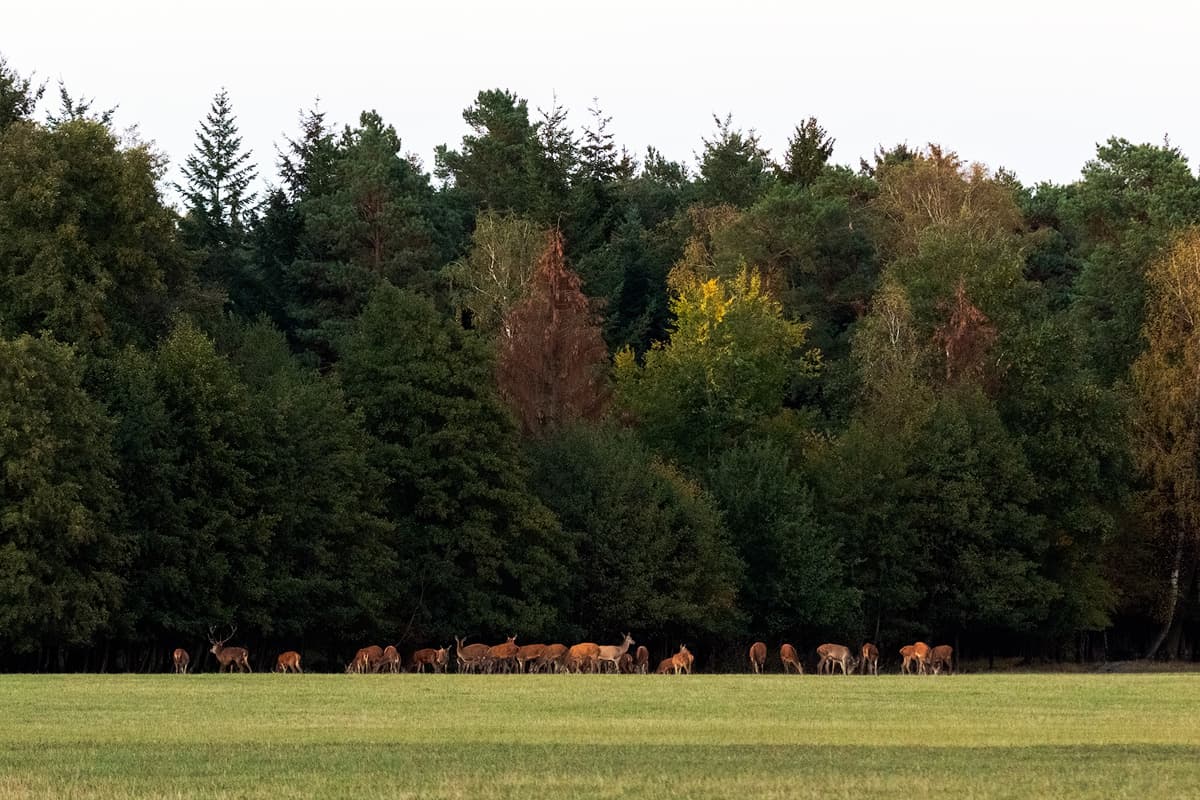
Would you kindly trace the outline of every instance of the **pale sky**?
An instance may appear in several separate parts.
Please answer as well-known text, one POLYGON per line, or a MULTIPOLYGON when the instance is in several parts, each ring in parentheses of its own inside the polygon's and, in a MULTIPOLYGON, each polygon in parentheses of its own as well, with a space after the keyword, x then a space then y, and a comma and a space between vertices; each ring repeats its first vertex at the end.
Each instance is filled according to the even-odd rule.
POLYGON ((1200 59, 1196 38, 1200 12, 1191 2, 1065 2, 1021 0, 981 3, 959 0, 775 2, 756 0, 722 3, 613 0, 586 4, 527 0, 445 3, 340 1, 228 2, 2 0, 0 50, 17 71, 51 81, 47 93, 57 100, 55 81, 103 106, 118 104, 117 128, 134 125, 172 159, 172 177, 193 143, 193 131, 220 86, 229 90, 243 135, 266 179, 275 181, 275 144, 296 131, 297 112, 319 96, 328 119, 340 125, 375 107, 432 171, 435 145, 456 144, 466 129, 460 114, 481 88, 505 87, 528 99, 532 110, 549 107, 555 92, 579 128, 597 96, 619 141, 640 157, 651 143, 672 159, 692 161, 716 114, 732 113, 736 125, 757 130, 774 154, 780 154, 795 124, 813 114, 837 140, 833 161, 855 165, 878 145, 941 143, 967 159, 1010 168, 1025 182, 1073 180, 1098 143, 1113 135, 1160 144, 1165 134, 1194 161, 1200 157, 1200 105, 1195 101, 1200 59))

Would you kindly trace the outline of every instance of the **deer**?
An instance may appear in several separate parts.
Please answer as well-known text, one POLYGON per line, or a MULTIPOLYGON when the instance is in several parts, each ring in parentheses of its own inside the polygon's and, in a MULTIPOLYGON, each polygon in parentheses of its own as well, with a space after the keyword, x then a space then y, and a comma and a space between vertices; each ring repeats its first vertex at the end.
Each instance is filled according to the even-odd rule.
POLYGON ((487 654, 488 646, 480 643, 466 645, 464 639, 455 636, 456 644, 456 655, 459 672, 474 672, 478 670, 487 654))
POLYGON ((929 666, 931 649, 929 645, 923 642, 919 641, 912 645, 913 649, 913 656, 917 662, 919 674, 929 674, 929 666))
POLYGON ((413 672, 424 673, 426 666, 429 666, 436 674, 437 670, 437 661, 439 650, 431 648, 423 648, 414 652, 411 658, 410 665, 413 672))
POLYGON ((878 677, 878 665, 879 649, 872 643, 864 643, 861 649, 861 656, 862 670, 863 674, 872 674, 878 677))
POLYGON ((613 646, 602 646, 598 647, 598 652, 596 656, 596 663, 598 668, 603 663, 612 664, 614 671, 619 672, 619 663, 621 658, 626 655, 631 645, 636 643, 630 634, 625 632, 623 641, 621 645, 613 646))
POLYGON ((686 672, 686 674, 691 675, 694 657, 684 644, 681 644, 679 652, 672 657, 672 669, 676 675, 686 672))
POLYGON ((754 674, 762 674, 766 659, 767 651, 767 647, 765 642, 757 641, 751 645, 749 652, 749 660, 754 674))
POLYGON ((635 674, 636 668, 633 655, 625 652, 620 658, 617 664, 618 672, 621 674, 635 674))
POLYGON ((799 658, 794 646, 789 643, 784 643, 780 649, 780 658, 784 667, 785 674, 788 674, 793 667, 797 674, 803 675, 803 665, 799 658))
POLYGON ((433 665, 435 673, 446 673, 448 662, 448 646, 439 647, 435 652, 435 659, 433 665))
POLYGON ((656 669, 654 674, 672 674, 674 671, 674 656, 662 660, 656 669))
POLYGON ((567 669, 571 672, 582 672, 585 668, 589 671, 594 671, 595 663, 599 656, 600 647, 594 643, 581 643, 573 646, 567 651, 566 660, 567 669))
POLYGON ((840 666, 845 676, 854 671, 856 661, 847 646, 827 643, 817 647, 817 653, 819 657, 818 670, 819 675, 827 670, 830 674, 834 674, 834 666, 840 666))
POLYGON ((373 668, 375 672, 380 672, 387 671, 393 674, 397 674, 402 671, 402 659, 397 648, 393 645, 389 645, 383 649, 379 659, 373 663, 373 668))
POLYGON ((899 653, 902 659, 902 674, 910 674, 912 662, 915 660, 913 645, 908 645, 900 648, 899 653))
POLYGON ((360 648, 346 669, 346 673, 355 673, 362 674, 373 670, 374 666, 383 659, 383 649, 376 645, 360 648))
POLYGON ((503 667, 505 672, 510 672, 520 648, 515 643, 516 636, 510 636, 505 643, 490 647, 487 651, 486 656, 490 669, 494 669, 498 666, 503 667))
POLYGON ((949 675, 953 672, 953 665, 952 661, 953 653, 953 647, 948 645, 942 645, 932 648, 930 654, 929 662, 934 676, 939 674, 944 667, 949 675))
POLYGON ((301 661, 301 655, 296 651, 286 651, 278 655, 274 672, 281 673, 293 672, 302 674, 301 661))
POLYGON ((235 635, 237 629, 236 625, 231 627, 230 633, 224 639, 218 640, 214 638, 214 628, 209 628, 209 640, 211 644, 210 650, 217 659, 220 665, 219 672, 225 672, 227 668, 231 671, 236 666, 240 672, 253 672, 248 662, 248 652, 245 648, 237 647, 225 647, 225 643, 235 635))
POLYGON ((635 671, 639 674, 647 674, 649 661, 649 650, 644 646, 638 646, 635 657, 635 671))
POLYGON ((546 648, 545 644, 531 644, 518 647, 516 661, 518 668, 518 672, 524 673, 528 669, 532 670, 540 659, 546 648))
POLYGON ((535 665, 535 669, 542 671, 548 671, 561 672, 566 668, 565 659, 568 649, 564 644, 555 644, 547 645, 538 659, 535 665))
POLYGON ((175 674, 186 674, 188 670, 190 659, 188 652, 182 648, 176 648, 172 654, 172 658, 175 674))

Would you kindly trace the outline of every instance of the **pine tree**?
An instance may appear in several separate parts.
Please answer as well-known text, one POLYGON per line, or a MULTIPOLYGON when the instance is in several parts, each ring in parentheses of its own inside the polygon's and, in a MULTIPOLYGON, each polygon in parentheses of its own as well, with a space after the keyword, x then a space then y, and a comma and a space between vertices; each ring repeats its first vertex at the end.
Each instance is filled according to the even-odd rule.
POLYGON ((797 126, 788 143, 783 165, 779 172, 781 180, 786 183, 807 186, 811 185, 821 173, 832 154, 835 141, 817 121, 814 117, 810 117, 802 124, 797 126))

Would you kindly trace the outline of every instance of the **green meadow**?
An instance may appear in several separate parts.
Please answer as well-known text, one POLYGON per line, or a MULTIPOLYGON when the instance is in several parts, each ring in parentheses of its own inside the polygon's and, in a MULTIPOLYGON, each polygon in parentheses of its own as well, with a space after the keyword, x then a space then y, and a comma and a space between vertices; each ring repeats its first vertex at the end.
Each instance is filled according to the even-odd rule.
POLYGON ((967 675, 946 677, 682 676, 203 675, 183 676, 0 676, 0 798, 215 798, 373 797, 454 798, 548 797, 869 798, 1200 797, 1200 674, 1084 675, 967 675))

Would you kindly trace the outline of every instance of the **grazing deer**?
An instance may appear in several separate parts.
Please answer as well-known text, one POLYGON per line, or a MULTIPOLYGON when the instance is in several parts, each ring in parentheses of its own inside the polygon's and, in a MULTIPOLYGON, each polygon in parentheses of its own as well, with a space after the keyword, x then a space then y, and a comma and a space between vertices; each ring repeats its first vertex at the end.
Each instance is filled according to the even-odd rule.
POLYGON ((456 637, 456 655, 459 672, 476 672, 482 665, 487 654, 488 646, 480 643, 466 645, 463 639, 456 637))
POLYGON ((285 673, 289 672, 302 673, 301 664, 301 657, 299 653, 295 651, 286 651, 278 655, 275 670, 278 673, 285 673))
POLYGON ((929 674, 929 666, 931 649, 929 645, 923 642, 919 641, 912 645, 913 649, 913 656, 917 662, 919 674, 929 674))
POLYGON ((516 636, 510 636, 505 643, 499 644, 489 648, 486 655, 489 671, 493 670, 497 667, 502 667, 505 672, 510 672, 520 648, 515 643, 516 636))
POLYGON ((354 673, 363 674, 372 671, 375 665, 383 659, 383 649, 376 645, 360 648, 346 669, 346 673, 354 673))
POLYGON ((621 645, 613 646, 599 646, 596 661, 598 667, 604 663, 609 663, 613 665, 614 671, 619 672, 619 662, 622 657, 626 655, 631 645, 636 643, 629 633, 625 633, 623 641, 621 645))
POLYGON ((647 674, 648 670, 649 656, 649 650, 644 646, 638 646, 636 651, 635 662, 636 672, 640 674, 647 674))
POLYGON ((559 673, 565 670, 566 666, 565 659, 568 649, 564 644, 552 644, 546 646, 536 663, 535 668, 540 671, 551 671, 559 673))
POLYGON ((803 666, 794 647, 789 643, 784 643, 780 649, 780 657, 784 667, 785 674, 789 673, 790 669, 794 668, 797 674, 803 675, 803 666))
POLYGON ((694 657, 684 644, 681 644, 679 652, 672 657, 672 666, 674 673, 678 675, 683 672, 691 676, 694 657))
POLYGON ((176 648, 172 654, 172 658, 175 674, 186 674, 190 661, 189 653, 184 649, 180 648, 176 648))
POLYGON ((617 664, 619 674, 635 674, 636 668, 633 655, 626 653, 621 656, 617 664))
POLYGON ((757 674, 761 674, 766 661, 767 651, 767 647, 764 642, 758 641, 751 645, 749 652, 749 658, 753 673, 757 674))
POLYGON ((543 644, 531 644, 519 647, 516 656, 516 661, 518 668, 518 672, 524 673, 527 669, 532 670, 541 657, 547 647, 543 644))
POLYGON ((225 647, 225 643, 236 633, 237 627, 233 626, 230 632, 224 639, 218 640, 214 638, 214 628, 209 628, 209 640, 212 645, 210 649, 220 664, 219 672, 225 672, 228 667, 230 671, 236 666, 240 672, 253 672, 248 662, 248 652, 245 648, 237 647, 225 647))
POLYGON ((599 656, 600 647, 594 643, 581 643, 571 647, 568 651, 566 657, 566 664, 569 672, 583 672, 585 669, 590 672, 594 670, 595 663, 599 656))
POLYGON ((414 652, 411 658, 410 667, 413 672, 424 673, 426 665, 428 666, 436 673, 437 669, 436 663, 439 651, 432 648, 423 648, 414 652))
POLYGON ((878 677, 878 662, 879 652, 877 647, 872 643, 864 643, 861 649, 862 667, 863 674, 872 674, 878 677))
POLYGON ((948 674, 953 673, 953 665, 952 661, 953 653, 953 647, 946 645, 933 647, 930 653, 930 666, 934 675, 940 674, 941 670, 945 668, 948 674))
POLYGON ((674 672, 674 656, 662 660, 656 669, 654 674, 670 674, 674 672))
POLYGON ((827 671, 832 675, 836 666, 840 666, 845 676, 854 671, 856 662, 847 646, 827 643, 817 647, 817 653, 820 658, 818 665, 818 675, 827 671))
POLYGON ((400 654, 396 647, 392 645, 387 645, 383 650, 379 659, 373 663, 373 668, 375 672, 381 672, 386 671, 396 675, 402 671, 402 659, 400 654))

